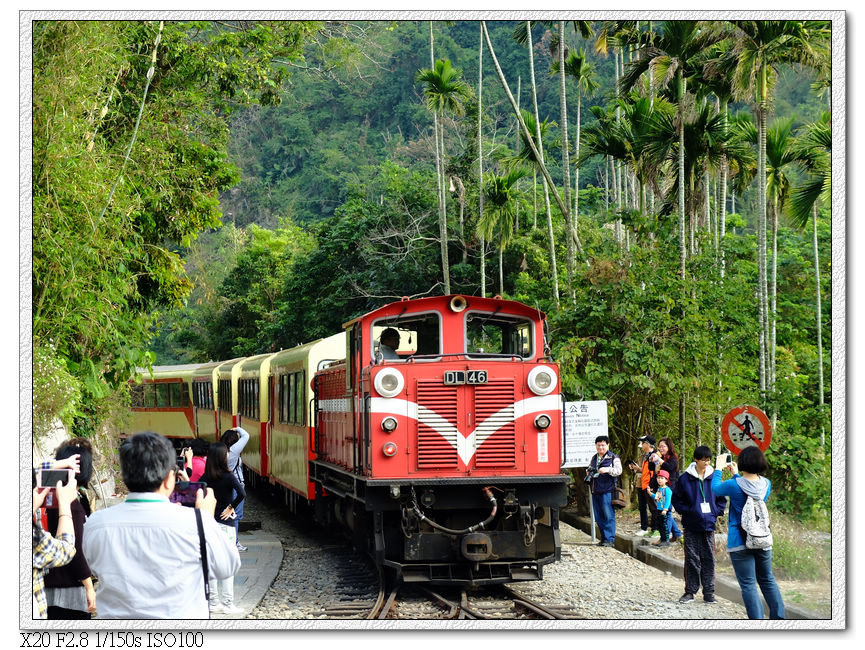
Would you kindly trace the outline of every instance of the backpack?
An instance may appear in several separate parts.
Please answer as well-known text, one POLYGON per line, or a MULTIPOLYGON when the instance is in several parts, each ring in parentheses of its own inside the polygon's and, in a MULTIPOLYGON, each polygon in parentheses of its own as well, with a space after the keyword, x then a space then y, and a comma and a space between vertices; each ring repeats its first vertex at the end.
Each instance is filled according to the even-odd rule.
POLYGON ((767 507, 763 500, 748 496, 742 511, 740 525, 745 534, 745 548, 759 550, 770 549, 773 544, 773 538, 770 529, 770 522, 767 507))

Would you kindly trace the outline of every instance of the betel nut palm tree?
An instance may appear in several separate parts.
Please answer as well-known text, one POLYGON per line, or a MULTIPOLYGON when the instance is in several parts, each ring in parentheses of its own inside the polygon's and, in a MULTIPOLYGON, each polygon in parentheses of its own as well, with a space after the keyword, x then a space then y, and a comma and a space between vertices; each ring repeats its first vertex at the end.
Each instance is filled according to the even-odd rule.
POLYGON ((444 289, 445 295, 450 294, 450 285, 445 182, 444 126, 437 116, 447 114, 462 115, 465 111, 464 101, 471 96, 471 89, 461 78, 461 72, 453 67, 448 59, 438 59, 432 69, 422 69, 417 72, 415 82, 424 85, 424 96, 427 108, 434 114, 434 124, 436 147, 437 182, 441 190, 439 194, 439 231, 444 289))

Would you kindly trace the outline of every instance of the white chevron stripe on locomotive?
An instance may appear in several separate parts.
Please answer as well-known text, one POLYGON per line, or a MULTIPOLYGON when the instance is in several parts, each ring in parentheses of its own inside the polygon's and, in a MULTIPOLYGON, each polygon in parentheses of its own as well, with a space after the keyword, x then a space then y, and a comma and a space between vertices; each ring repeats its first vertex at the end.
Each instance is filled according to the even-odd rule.
POLYGON ((467 436, 459 430, 455 441, 452 433, 456 426, 431 410, 414 402, 396 398, 385 398, 373 397, 371 401, 371 412, 377 414, 386 414, 402 416, 415 420, 422 419, 424 424, 437 432, 450 444, 454 446, 460 458, 466 465, 470 462, 476 451, 485 441, 507 423, 514 421, 530 413, 555 411, 560 413, 562 406, 559 395, 549 395, 529 398, 516 402, 493 414, 482 422, 467 436))

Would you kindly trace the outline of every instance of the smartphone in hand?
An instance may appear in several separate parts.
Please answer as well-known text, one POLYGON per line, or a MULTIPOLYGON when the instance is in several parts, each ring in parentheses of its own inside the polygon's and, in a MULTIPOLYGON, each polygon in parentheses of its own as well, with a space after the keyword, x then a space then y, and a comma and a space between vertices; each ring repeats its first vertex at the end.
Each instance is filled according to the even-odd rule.
POLYGON ((173 503, 179 503, 185 506, 194 507, 196 502, 197 492, 200 488, 206 494, 207 483, 202 481, 193 482, 189 481, 177 481, 173 492, 169 497, 169 501, 173 503))
POLYGON ((69 481, 73 480, 75 473, 73 469, 41 469, 37 474, 37 487, 40 492, 49 491, 41 507, 50 508, 58 508, 58 503, 56 497, 56 487, 58 480, 63 486, 67 485, 69 481))

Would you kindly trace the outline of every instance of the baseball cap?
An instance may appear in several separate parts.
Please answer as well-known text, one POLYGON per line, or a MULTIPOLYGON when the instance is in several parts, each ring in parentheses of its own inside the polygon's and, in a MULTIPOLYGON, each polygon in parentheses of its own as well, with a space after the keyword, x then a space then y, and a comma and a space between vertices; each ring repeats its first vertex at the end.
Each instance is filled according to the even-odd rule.
POLYGON ((668 471, 664 470, 660 470, 657 475, 659 477, 663 477, 669 480, 670 476, 668 471))
POLYGON ((639 439, 640 442, 646 442, 651 445, 654 446, 656 441, 654 437, 650 435, 647 435, 639 439))

